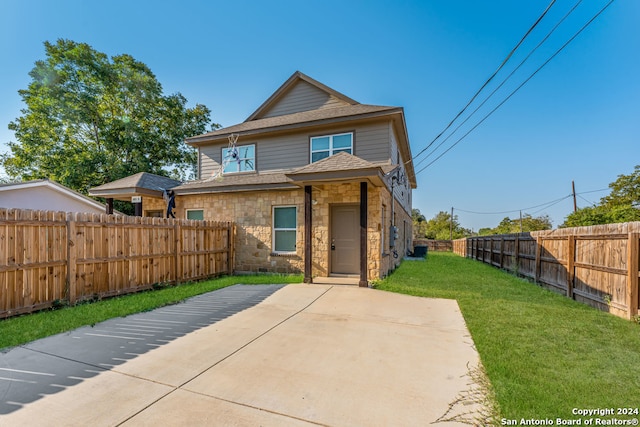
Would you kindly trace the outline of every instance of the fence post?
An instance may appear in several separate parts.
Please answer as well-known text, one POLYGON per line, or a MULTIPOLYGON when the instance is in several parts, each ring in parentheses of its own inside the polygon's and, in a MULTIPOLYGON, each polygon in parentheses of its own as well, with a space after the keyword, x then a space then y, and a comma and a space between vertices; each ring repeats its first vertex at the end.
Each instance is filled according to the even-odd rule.
POLYGON ((180 266, 181 262, 180 250, 181 252, 181 238, 182 240, 181 231, 180 220, 174 219, 174 248, 175 264, 174 268, 175 282, 176 284, 180 283, 180 278, 181 270, 180 266))
POLYGON ((541 262, 542 246, 543 238, 538 236, 536 236, 536 244, 535 263, 535 267, 534 280, 537 284, 539 281, 541 270, 541 262))
POLYGON ((567 297, 573 299, 574 295, 573 291, 575 271, 575 235, 569 235, 568 238, 567 263, 567 297))
POLYGON ((482 262, 485 263, 486 263, 486 238, 483 238, 482 243, 482 262))
POLYGON ((235 237, 234 229, 236 224, 229 222, 227 224, 227 274, 232 276, 234 268, 234 244, 235 237))
POLYGON ((627 291, 627 300, 628 316, 629 320, 633 320, 638 313, 638 294, 639 272, 640 238, 640 233, 636 232, 630 232, 628 235, 628 247, 627 251, 628 259, 627 266, 628 270, 627 291))
POLYGON ((519 235, 515 235, 514 250, 514 255, 515 271, 519 271, 519 235))
POLYGON ((77 269, 77 259, 76 236, 76 230, 75 213, 68 213, 66 222, 67 230, 67 300, 70 305, 74 305, 76 303, 77 295, 77 288, 76 290, 77 279, 76 275, 77 269))

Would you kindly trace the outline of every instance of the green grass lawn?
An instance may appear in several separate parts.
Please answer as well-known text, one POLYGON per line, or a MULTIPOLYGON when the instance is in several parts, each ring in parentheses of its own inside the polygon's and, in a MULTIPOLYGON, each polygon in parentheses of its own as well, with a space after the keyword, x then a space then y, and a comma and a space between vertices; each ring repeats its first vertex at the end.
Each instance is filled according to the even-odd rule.
MULTIPOLYGON (((532 419, 582 418, 572 414, 573 408, 640 408, 640 325, 597 310, 564 297, 490 266, 449 253, 429 253, 426 262, 406 261, 390 276, 376 285, 378 289, 425 297, 456 299, 460 307, 494 391, 500 416, 507 419, 532 419)), ((618 416, 628 420, 630 416, 618 416)))
POLYGON ((91 303, 85 303, 56 310, 49 310, 17 317, 0 320, 0 349, 15 346, 48 336, 75 329, 82 326, 92 325, 111 318, 124 316, 176 303, 190 297, 239 283, 248 284, 266 284, 299 283, 303 280, 302 275, 249 275, 247 276, 227 276, 206 281, 179 285, 151 291, 147 291, 113 298, 91 303))

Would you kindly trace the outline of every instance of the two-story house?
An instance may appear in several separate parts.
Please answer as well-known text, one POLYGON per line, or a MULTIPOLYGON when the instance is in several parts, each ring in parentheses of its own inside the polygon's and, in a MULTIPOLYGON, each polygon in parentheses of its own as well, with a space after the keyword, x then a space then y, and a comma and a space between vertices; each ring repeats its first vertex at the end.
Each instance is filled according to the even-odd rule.
MULTIPOLYGON (((397 266, 412 244, 411 196, 416 183, 403 108, 362 104, 297 71, 242 123, 190 138, 186 142, 198 150, 198 179, 173 187, 176 195, 176 216, 182 218, 233 221, 237 224, 235 270, 258 272, 304 272, 306 282, 312 282, 313 278, 334 276, 355 277, 363 287, 371 280, 383 277, 397 266), (230 144, 230 136, 237 139, 234 146, 230 144)), ((165 210, 163 198, 146 195, 142 210, 145 215, 165 210)), ((101 194, 100 187, 92 190, 91 194, 106 197, 117 197, 114 185, 106 184, 101 194)))

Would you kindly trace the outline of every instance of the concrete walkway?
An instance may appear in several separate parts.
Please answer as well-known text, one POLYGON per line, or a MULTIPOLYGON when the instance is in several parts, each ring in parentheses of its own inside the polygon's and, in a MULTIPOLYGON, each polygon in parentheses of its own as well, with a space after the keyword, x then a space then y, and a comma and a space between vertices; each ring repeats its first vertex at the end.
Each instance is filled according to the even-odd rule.
MULTIPOLYGON (((104 370, 96 369, 94 363, 61 354, 49 354, 51 370, 64 370, 64 364, 82 363, 88 372, 84 377, 72 376, 67 378, 72 384, 60 385, 62 390, 25 404, 19 409, 0 416, 0 426, 44 425, 69 426, 174 426, 182 425, 263 426, 314 425, 345 426, 401 426, 430 425, 444 415, 458 396, 470 387, 469 369, 478 366, 479 359, 455 301, 411 297, 364 288, 324 285, 290 285, 278 290, 259 304, 212 324, 202 326, 141 353, 132 352, 104 370)), ((464 401, 455 411, 476 411, 478 406, 464 401)), ((15 351, 28 351, 22 347, 0 356, 0 369, 3 358, 15 351)), ((121 342, 131 342, 132 335, 122 334, 121 342)), ((464 425, 455 422, 437 423, 433 425, 464 425)), ((118 320, 125 325, 130 317, 118 320)))

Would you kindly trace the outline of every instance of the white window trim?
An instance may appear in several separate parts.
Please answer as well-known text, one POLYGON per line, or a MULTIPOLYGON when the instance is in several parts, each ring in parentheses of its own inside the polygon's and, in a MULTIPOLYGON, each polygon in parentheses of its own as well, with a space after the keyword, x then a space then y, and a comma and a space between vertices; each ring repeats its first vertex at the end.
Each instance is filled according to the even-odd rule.
POLYGON ((188 219, 189 213, 190 212, 198 211, 202 212, 203 219, 204 221, 204 209, 202 208, 196 208, 194 209, 186 209, 185 212, 185 219, 188 219))
POLYGON ((298 223, 297 225, 298 217, 298 209, 296 205, 279 205, 277 206, 272 206, 272 253, 277 254, 295 254, 297 250, 297 244, 293 251, 280 251, 276 250, 276 231, 296 231, 296 243, 297 241, 297 233, 298 223), (295 208, 296 218, 296 228, 275 228, 275 210, 278 208, 295 208))
MULTIPOLYGON (((324 149, 322 150, 313 150, 313 139, 323 138, 330 137, 329 147, 328 152, 329 150, 329 158, 334 154, 333 140, 335 136, 351 135, 351 143, 350 148, 352 155, 354 151, 353 147, 354 145, 354 132, 344 132, 342 133, 336 134, 322 135, 310 137, 309 145, 310 147, 310 155, 309 159, 310 163, 313 163, 313 154, 315 153, 328 151, 324 149)), ((338 150, 345 150, 345 146, 341 148, 338 148, 338 150)))
MULTIPOLYGON (((247 173, 256 172, 256 158, 257 154, 256 149, 256 144, 246 144, 242 145, 239 145, 236 147, 239 153, 243 147, 248 147, 253 146, 254 148, 253 150, 254 156, 250 158, 245 159, 252 159, 253 163, 253 170, 245 170, 231 171, 225 172, 223 168, 223 174, 247 173)), ((228 145, 227 147, 221 147, 221 166, 224 161, 224 155, 225 151, 229 149, 228 145)))

